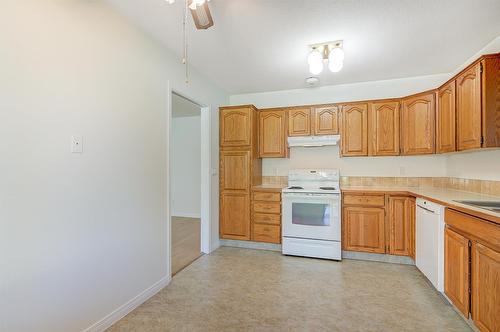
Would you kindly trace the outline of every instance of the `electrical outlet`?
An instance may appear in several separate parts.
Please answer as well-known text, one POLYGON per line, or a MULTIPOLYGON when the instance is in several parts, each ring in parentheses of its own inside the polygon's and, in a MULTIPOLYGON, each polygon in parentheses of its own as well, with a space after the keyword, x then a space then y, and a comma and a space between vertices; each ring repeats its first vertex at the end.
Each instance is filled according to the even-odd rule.
POLYGON ((83 153, 83 137, 81 136, 72 136, 71 139, 71 152, 74 153, 83 153))

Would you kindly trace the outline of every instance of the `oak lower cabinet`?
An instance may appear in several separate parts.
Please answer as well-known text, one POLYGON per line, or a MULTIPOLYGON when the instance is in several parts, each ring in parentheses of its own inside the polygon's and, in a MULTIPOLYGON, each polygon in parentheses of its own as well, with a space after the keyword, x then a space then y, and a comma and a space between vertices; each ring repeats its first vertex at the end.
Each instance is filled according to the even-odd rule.
POLYGON ((415 200, 413 197, 403 196, 389 196, 388 200, 389 208, 389 215, 388 219, 389 229, 389 235, 388 254, 407 256, 414 257, 414 246, 412 242, 414 230, 415 210, 415 200))
POLYGON ((285 110, 271 110, 267 111, 259 111, 259 157, 264 158, 283 158, 288 156, 288 151, 286 139, 287 123, 287 114, 285 110))
POLYGON ((254 106, 220 107, 220 151, 219 166, 220 178, 219 217, 220 223, 219 231, 221 239, 250 240, 251 236, 251 187, 261 183, 261 161, 258 157, 258 112, 254 106))
POLYGON ((445 212, 445 258, 444 262, 445 294, 456 307, 467 317, 471 316, 472 320, 477 328, 483 332, 500 332, 500 225, 490 221, 447 208, 445 212))
POLYGON ((341 156, 368 156, 368 104, 364 103, 359 104, 353 104, 343 105, 342 108, 341 145, 341 156))
POLYGON ((343 193, 342 204, 343 208, 342 225, 342 240, 343 250, 404 256, 414 258, 415 238, 415 197, 396 195, 381 193, 357 192, 343 193))
POLYGON ((459 234, 446 227, 445 232, 444 258, 445 270, 444 272, 445 276, 444 287, 446 296, 451 300, 464 316, 468 317, 469 309, 469 240, 459 234))
POLYGON ((348 206, 343 208, 343 223, 342 228, 343 235, 342 244, 344 250, 377 253, 385 253, 385 210, 382 208, 366 207, 348 206))
POLYGON ((252 198, 252 213, 251 228, 252 230, 251 241, 273 243, 277 244, 281 243, 281 191, 274 191, 253 189, 252 198))
POLYGON ((472 288, 472 319, 481 331, 500 331, 500 252, 491 249, 479 243, 472 243, 472 265, 471 270, 472 288))
POLYGON ((410 96, 402 99, 401 121, 401 154, 404 155, 431 154, 435 152, 434 140, 435 136, 435 91, 430 91, 410 96))

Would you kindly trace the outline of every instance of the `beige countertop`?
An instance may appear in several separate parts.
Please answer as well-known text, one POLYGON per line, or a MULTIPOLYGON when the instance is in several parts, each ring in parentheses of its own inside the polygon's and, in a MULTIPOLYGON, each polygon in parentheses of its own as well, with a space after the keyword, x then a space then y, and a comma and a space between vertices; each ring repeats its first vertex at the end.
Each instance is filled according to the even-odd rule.
POLYGON ((252 190, 267 191, 277 192, 281 192, 284 187, 285 189, 286 185, 274 184, 260 184, 262 185, 257 185, 252 187, 252 190))
POLYGON ((455 200, 481 200, 485 201, 492 200, 499 201, 500 197, 471 192, 462 191, 444 188, 428 187, 401 187, 397 186, 391 187, 359 186, 344 186, 340 189, 344 192, 361 192, 380 193, 403 194, 409 195, 426 199, 453 209, 482 218, 495 223, 500 224, 500 213, 495 212, 455 202, 455 200))

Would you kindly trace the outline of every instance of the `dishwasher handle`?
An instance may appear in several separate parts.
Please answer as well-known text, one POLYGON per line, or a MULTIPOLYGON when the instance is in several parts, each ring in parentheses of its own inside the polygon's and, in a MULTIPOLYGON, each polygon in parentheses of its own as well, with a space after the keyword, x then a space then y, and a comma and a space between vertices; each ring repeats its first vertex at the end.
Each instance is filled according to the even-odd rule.
POLYGON ((433 214, 436 214, 436 211, 434 211, 418 204, 417 203, 417 207, 427 211, 433 214))

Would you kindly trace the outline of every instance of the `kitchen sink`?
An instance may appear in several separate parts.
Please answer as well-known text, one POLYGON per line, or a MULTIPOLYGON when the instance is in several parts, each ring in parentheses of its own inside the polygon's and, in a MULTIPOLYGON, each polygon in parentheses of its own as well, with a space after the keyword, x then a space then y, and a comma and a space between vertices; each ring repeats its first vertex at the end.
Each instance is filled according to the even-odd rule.
POLYGON ((466 200, 455 200, 455 202, 480 208, 488 210, 495 212, 500 213, 500 201, 486 201, 466 200))

